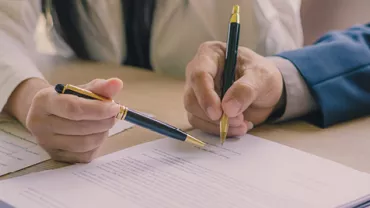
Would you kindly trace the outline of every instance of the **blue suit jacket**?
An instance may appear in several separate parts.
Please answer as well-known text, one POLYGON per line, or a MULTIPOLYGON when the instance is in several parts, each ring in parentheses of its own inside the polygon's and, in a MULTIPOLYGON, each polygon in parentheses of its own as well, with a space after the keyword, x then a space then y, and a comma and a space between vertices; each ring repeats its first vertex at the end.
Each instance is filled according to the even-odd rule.
POLYGON ((344 31, 335 31, 328 33, 315 42, 313 45, 292 51, 285 52, 277 55, 283 58, 290 60, 296 67, 303 77, 318 105, 319 111, 313 114, 313 119, 314 123, 322 127, 326 127, 341 122, 365 116, 370 114, 370 22, 366 25, 361 25, 352 27, 344 31))

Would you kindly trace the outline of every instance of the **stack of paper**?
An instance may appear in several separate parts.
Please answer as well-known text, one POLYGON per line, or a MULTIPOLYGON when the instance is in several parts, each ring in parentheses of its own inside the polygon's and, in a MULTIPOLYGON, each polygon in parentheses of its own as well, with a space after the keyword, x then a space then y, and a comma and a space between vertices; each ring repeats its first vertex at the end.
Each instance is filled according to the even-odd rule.
POLYGON ((79 164, 56 170, 41 172, 7 180, 0 182, 0 198, 5 207, 30 208, 34 207, 65 208, 140 207, 180 208, 184 207, 201 208, 239 208, 258 208, 275 207, 290 208, 351 207, 370 199, 370 176, 366 174, 333 162, 266 140, 249 135, 233 140, 228 140, 223 146, 219 146, 218 139, 194 130, 193 135, 209 143, 205 148, 199 148, 167 138, 132 147, 100 158, 88 164, 79 164))

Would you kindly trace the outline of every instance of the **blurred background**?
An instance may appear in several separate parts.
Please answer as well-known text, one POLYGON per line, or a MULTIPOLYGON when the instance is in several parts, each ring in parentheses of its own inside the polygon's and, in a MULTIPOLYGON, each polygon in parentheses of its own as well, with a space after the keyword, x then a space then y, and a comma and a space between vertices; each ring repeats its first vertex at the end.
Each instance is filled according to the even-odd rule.
MULTIPOLYGON (((319 37, 328 31, 340 29, 345 29, 356 24, 362 24, 370 22, 370 0, 302 0, 301 17, 304 35, 305 45, 311 44, 319 37)), ((35 36, 38 51, 48 54, 56 54, 56 47, 48 40, 45 28, 45 20, 43 16, 40 16, 38 25, 35 36)), ((57 48, 63 56, 69 56, 73 54, 68 47, 61 43, 58 43, 58 46, 61 44, 64 47, 60 47, 57 48)))

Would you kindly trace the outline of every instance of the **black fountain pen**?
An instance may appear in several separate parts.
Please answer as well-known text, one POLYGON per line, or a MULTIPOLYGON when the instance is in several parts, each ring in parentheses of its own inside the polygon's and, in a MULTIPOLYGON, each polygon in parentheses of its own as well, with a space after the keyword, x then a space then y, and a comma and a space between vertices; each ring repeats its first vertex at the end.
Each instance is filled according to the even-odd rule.
MULTIPOLYGON (((120 107, 120 111, 117 115, 116 118, 121 120, 125 120, 129 122, 158 133, 169 137, 175 139, 193 144, 199 146, 205 146, 205 143, 191 136, 177 128, 165 123, 158 120, 154 119, 121 105, 117 103, 120 107)), ((63 94, 69 94, 88 99, 92 99, 97 100, 114 102, 114 100, 109 99, 96 94, 84 89, 68 84, 65 85, 61 84, 57 84, 55 87, 56 92, 63 94)))

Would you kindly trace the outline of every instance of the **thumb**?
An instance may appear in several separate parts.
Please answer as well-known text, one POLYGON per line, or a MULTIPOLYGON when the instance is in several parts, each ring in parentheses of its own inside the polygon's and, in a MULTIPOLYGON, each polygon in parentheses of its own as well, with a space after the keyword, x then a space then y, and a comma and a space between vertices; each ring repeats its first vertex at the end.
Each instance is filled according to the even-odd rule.
POLYGON ((222 101, 222 106, 223 110, 228 117, 235 117, 239 115, 247 109, 254 101, 257 97, 258 92, 257 91, 253 86, 251 80, 249 80, 248 76, 244 76, 240 78, 240 79, 233 83, 233 84, 227 91, 222 101))
POLYGON ((123 84, 121 80, 117 78, 112 78, 107 80, 103 79, 96 79, 82 86, 81 87, 92 92, 104 97, 108 98, 112 98, 113 97, 123 88, 123 84))

